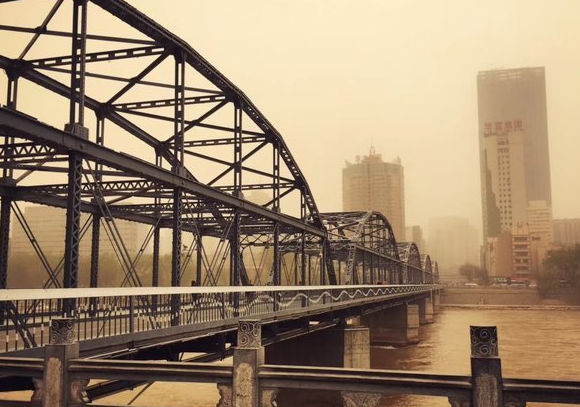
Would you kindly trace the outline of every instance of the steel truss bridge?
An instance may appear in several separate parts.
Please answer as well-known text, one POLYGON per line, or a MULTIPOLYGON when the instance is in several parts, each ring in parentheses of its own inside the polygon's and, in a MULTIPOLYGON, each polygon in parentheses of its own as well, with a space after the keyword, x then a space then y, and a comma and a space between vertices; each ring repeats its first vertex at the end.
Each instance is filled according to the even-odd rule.
POLYGON ((283 301, 280 286, 299 286, 300 304, 314 300, 315 286, 354 286, 417 287, 433 285, 438 281, 437 264, 410 242, 397 242, 387 217, 375 212, 320 213, 305 177, 281 135, 243 92, 183 40, 122 0, 0 1, 0 68, 5 72, 6 104, 0 107, 0 291, 10 287, 11 267, 9 252, 11 225, 18 221, 46 273, 33 283, 46 289, 77 289, 82 272, 88 274, 88 286, 98 289, 102 234, 110 241, 123 273, 122 287, 142 288, 160 286, 161 230, 171 231, 170 286, 179 289, 187 266, 193 267, 199 291, 166 293, 164 298, 147 293, 109 304, 106 295, 63 295, 49 299, 29 298, 23 302, 0 297, 0 320, 6 328, 7 351, 42 345, 41 320, 59 314, 100 321, 111 320, 115 330, 119 323, 180 326, 190 319, 193 305, 206 300, 204 311, 225 319, 229 312, 240 314, 242 308, 265 307, 274 313, 283 301), (22 208, 21 201, 66 209, 64 250, 57 265, 48 258, 22 208), (117 223, 121 220, 146 224, 148 231, 137 254, 129 251, 117 223), (214 286, 244 286, 254 293, 251 297, 235 290, 220 298, 208 296, 214 286), (81 242, 90 240, 90 269, 80 270, 81 242), (148 266, 152 273, 149 281, 138 271, 148 266), (143 265, 146 251, 152 251, 151 264, 143 265), (259 286, 268 286, 262 291, 279 293, 262 296, 259 286))

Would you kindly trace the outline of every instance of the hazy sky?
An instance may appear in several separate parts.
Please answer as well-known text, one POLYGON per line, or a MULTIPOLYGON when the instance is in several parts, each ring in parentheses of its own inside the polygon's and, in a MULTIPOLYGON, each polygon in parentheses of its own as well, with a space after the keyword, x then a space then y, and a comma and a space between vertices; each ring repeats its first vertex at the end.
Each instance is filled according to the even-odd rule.
POLYGON ((308 181, 321 211, 341 210, 341 170, 346 159, 354 162, 356 155, 368 154, 371 143, 387 162, 400 157, 405 169, 407 225, 420 224, 425 227, 431 217, 453 215, 467 217, 480 228, 481 220, 476 81, 477 71, 490 69, 545 66, 546 72, 549 134, 554 218, 580 217, 580 124, 577 118, 580 112, 580 0, 489 0, 485 1, 449 0, 263 0, 223 1, 173 0, 169 2, 136 0, 131 3, 187 41, 249 96, 258 107, 282 134, 308 181))

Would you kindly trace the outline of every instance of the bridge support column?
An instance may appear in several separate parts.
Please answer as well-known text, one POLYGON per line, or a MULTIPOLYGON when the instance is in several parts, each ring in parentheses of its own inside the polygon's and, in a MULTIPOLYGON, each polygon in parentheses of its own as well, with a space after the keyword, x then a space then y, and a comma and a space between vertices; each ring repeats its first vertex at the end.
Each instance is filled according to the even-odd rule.
POLYGON ((367 327, 352 325, 346 325, 342 327, 332 328, 269 345, 266 349, 266 364, 338 367, 370 369, 370 335, 367 327))
MULTIPOLYGON (((232 394, 232 406, 239 407, 260 407, 260 395, 258 372, 258 367, 264 363, 264 349, 261 345, 261 325, 259 320, 239 320, 237 346, 234 350, 233 361, 233 370, 234 372, 232 394)), ((221 405, 228 405, 219 400, 221 405)))
POLYGON ((31 401, 41 402, 41 407, 65 407, 86 405, 87 400, 85 390, 89 380, 71 380, 68 373, 67 365, 69 360, 75 358, 79 358, 79 344, 75 340, 74 320, 70 318, 64 318, 60 319, 52 319, 50 327, 50 344, 45 347, 44 373, 41 382, 37 381, 36 388, 31 401))
POLYGON ((437 290, 433 292, 433 308, 434 314, 438 314, 440 311, 441 307, 440 302, 441 294, 440 290, 437 290))
POLYGON ((430 324, 434 322, 434 311, 433 302, 431 296, 423 299, 418 300, 419 310, 419 321, 420 325, 430 324))
MULTIPOLYGON (((307 335, 269 345, 266 349, 266 364, 336 367, 370 369, 370 336, 368 328, 355 325, 347 325, 311 333, 307 335)), ((313 406, 321 407, 332 406, 339 406, 346 402, 344 396, 339 391, 325 390, 302 390, 298 392, 294 389, 288 389, 282 388, 277 395, 276 402, 279 407, 296 406, 308 407, 313 406)), ((359 404, 344 404, 345 406, 354 407, 359 404)))
POLYGON ((370 314, 361 317, 361 322, 370 328, 370 341, 372 345, 382 345, 405 346, 419 342, 419 306, 415 304, 405 304, 370 314))
POLYGON ((471 348, 471 361, 472 381, 473 385, 471 402, 472 407, 503 407, 503 388, 501 366, 501 361, 498 355, 497 328, 495 326, 491 327, 484 327, 470 326, 471 348))

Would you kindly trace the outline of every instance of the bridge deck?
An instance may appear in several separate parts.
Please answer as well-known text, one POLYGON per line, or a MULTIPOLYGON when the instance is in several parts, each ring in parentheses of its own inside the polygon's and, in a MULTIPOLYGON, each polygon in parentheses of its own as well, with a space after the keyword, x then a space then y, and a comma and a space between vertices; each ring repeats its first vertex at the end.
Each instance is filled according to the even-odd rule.
POLYGON ((235 331, 239 318, 258 318, 265 324, 305 318, 319 322, 340 317, 342 312, 349 314, 354 309, 362 313, 382 307, 394 306, 402 302, 441 288, 435 285, 416 285, 370 286, 259 287, 202 287, 94 289, 8 290, 0 293, 0 301, 6 306, 8 317, 0 331, 0 343, 5 342, 4 353, 25 356, 40 355, 38 348, 48 342, 48 325, 51 318, 62 316, 65 308, 70 306, 70 315, 77 319, 76 332, 82 355, 91 356, 153 346, 172 341, 181 341, 228 331, 235 331))

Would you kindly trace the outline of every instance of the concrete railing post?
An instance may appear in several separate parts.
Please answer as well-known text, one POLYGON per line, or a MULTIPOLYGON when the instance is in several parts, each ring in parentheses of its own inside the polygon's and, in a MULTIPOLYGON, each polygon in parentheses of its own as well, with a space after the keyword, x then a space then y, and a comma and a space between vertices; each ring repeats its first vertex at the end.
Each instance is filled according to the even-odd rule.
POLYGON ((498 356, 498 345, 497 328, 494 326, 486 327, 470 326, 471 348, 472 392, 472 407, 503 407, 503 388, 501 366, 501 360, 498 356))
POLYGON ((232 401, 233 407, 260 407, 261 402, 258 373, 259 366, 264 363, 264 349, 261 345, 261 324, 259 320, 240 320, 238 327, 237 347, 234 349, 233 362, 233 378, 232 401))
POLYGON ((42 401, 42 407, 67 407, 84 405, 87 402, 85 390, 89 380, 71 380, 68 373, 68 360, 79 357, 79 345, 75 337, 75 326, 74 319, 70 318, 58 318, 51 320, 50 331, 50 342, 45 348, 44 372, 42 382, 36 384, 37 388, 32 397, 32 401, 42 401))

